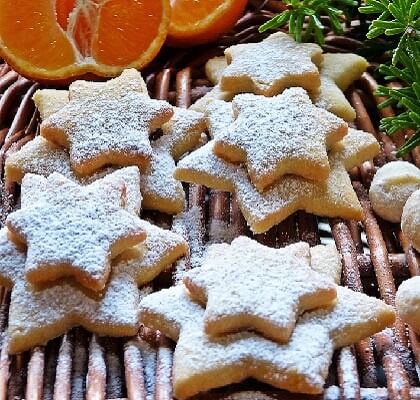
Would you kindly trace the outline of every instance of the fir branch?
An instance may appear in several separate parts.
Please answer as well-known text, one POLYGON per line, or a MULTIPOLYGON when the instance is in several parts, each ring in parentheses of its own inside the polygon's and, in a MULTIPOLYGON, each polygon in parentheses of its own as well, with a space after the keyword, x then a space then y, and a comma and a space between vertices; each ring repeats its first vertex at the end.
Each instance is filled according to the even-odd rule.
POLYGON ((325 28, 321 21, 321 16, 328 16, 331 28, 334 33, 339 35, 343 34, 343 20, 350 10, 359 4, 354 0, 284 0, 283 2, 287 5, 287 9, 259 27, 259 31, 264 32, 270 29, 278 28, 288 24, 289 33, 294 36, 295 40, 299 42, 311 40, 312 36, 320 45, 324 44, 324 32, 325 28))
POLYGON ((367 36, 370 40, 382 35, 399 38, 399 42, 392 52, 392 62, 388 65, 381 65, 379 71, 386 81, 401 81, 405 87, 398 89, 385 86, 379 86, 375 94, 388 98, 378 107, 396 106, 400 112, 398 115, 381 119, 380 129, 384 130, 389 136, 401 130, 411 130, 415 132, 398 151, 397 156, 403 156, 420 144, 420 23, 420 0, 366 0, 366 5, 359 9, 360 13, 373 14, 379 14, 378 18, 371 23, 367 36))

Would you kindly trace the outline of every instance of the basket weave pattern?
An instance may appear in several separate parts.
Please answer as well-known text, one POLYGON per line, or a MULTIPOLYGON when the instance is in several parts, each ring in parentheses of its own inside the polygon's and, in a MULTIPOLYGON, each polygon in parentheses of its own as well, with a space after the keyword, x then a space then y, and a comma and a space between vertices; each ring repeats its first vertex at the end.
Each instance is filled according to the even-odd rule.
MULTIPOLYGON (((0 399, 113 399, 117 398, 167 400, 172 399, 171 370, 173 344, 157 334, 143 329, 135 338, 98 338, 77 327, 61 338, 53 340, 45 347, 37 347, 29 352, 11 357, 7 355, 7 340, 1 340, 0 367, 0 399)), ((382 151, 375 160, 351 171, 351 177, 365 214, 362 223, 337 219, 322 219, 299 211, 265 234, 253 236, 268 246, 279 247, 301 240, 314 245, 333 239, 342 256, 343 270, 343 284, 354 290, 380 297, 388 304, 394 304, 396 287, 403 280, 420 273, 420 257, 410 246, 398 226, 378 219, 372 211, 367 193, 375 168, 395 159, 393 152, 402 140, 401 134, 391 139, 377 131, 379 117, 373 93, 377 84, 371 74, 367 73, 346 92, 357 113, 356 126, 375 135, 382 145, 382 151)), ((398 319, 395 326, 357 344, 337 352, 330 370, 325 394, 320 396, 293 395, 250 381, 202 395, 200 399, 307 399, 344 399, 401 400, 420 399, 420 385, 415 366, 420 360, 420 339, 398 319)), ((233 44, 262 40, 256 28, 283 7, 279 1, 250 1, 249 11, 238 23, 233 31, 219 40, 217 44, 193 52, 166 50, 144 73, 152 97, 168 100, 179 107, 187 107, 210 89, 210 83, 204 78, 203 65, 209 57, 222 54, 225 47, 233 44)), ((207 241, 217 241, 223 236, 246 234, 252 236, 234 199, 229 193, 210 190, 198 185, 185 185, 188 202, 184 220, 178 218, 178 228, 189 240, 191 251, 185 262, 180 262, 153 283, 154 289, 171 284, 196 256, 200 256, 207 241)), ((2 180, 6 157, 34 138, 38 131, 39 117, 31 99, 39 85, 20 76, 6 64, 0 64, 0 180, 1 220, 18 205, 19 188, 2 180)), ((347 38, 327 36, 325 51, 352 52, 362 44, 350 35, 354 30, 350 25, 347 38)), ((0 332, 6 330, 10 292, 0 287, 0 332)), ((163 226, 171 226, 173 219, 160 213, 146 212, 148 218, 163 226)), ((406 158, 420 167, 420 148, 406 158)), ((381 110, 383 116, 392 115, 393 109, 381 110)))

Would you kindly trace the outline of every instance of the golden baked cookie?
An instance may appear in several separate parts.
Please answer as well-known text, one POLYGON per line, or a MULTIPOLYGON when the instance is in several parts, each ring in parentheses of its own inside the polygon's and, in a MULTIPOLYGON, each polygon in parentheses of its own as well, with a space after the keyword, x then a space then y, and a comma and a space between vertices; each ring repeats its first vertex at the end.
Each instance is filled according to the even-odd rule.
POLYGON ((220 57, 215 57, 211 58, 206 62, 205 67, 205 72, 206 76, 213 85, 217 85, 220 81, 223 73, 226 68, 227 68, 228 64, 225 56, 218 56, 220 57))
POLYGON ((352 168, 361 162, 373 158, 379 151, 379 145, 374 137, 368 133, 349 129, 349 133, 338 146, 337 150, 333 150, 329 156, 331 172, 326 182, 317 183, 297 176, 287 175, 262 193, 257 190, 250 180, 244 168, 227 162, 216 156, 213 151, 213 140, 180 161, 175 172, 175 177, 183 181, 199 184, 212 188, 230 192, 235 194, 240 208, 252 231, 258 233, 263 233, 298 210, 303 210, 316 215, 360 220, 363 216, 363 211, 352 186, 347 170, 352 168))
POLYGON ((110 260, 128 248, 145 240, 146 234, 137 216, 125 210, 126 205, 127 189, 123 180, 118 175, 87 186, 81 186, 59 174, 55 173, 46 178, 35 175, 26 175, 22 182, 23 192, 34 185, 39 189, 39 195, 23 200, 23 208, 12 213, 6 218, 6 225, 14 239, 27 245, 28 249, 25 267, 26 277, 30 283, 38 283, 55 280, 61 277, 72 276, 81 284, 92 290, 100 290, 105 287, 110 271, 110 260), (43 184, 38 183, 41 178, 43 184))
POLYGON ((322 62, 320 66, 320 71, 321 83, 319 93, 313 96, 316 105, 325 109, 331 112, 347 121, 353 121, 356 117, 355 111, 346 98, 343 92, 366 71, 368 64, 365 58, 355 54, 349 53, 324 53, 322 62))
POLYGON ((305 90, 301 88, 291 88, 286 90, 280 95, 270 98, 248 94, 237 95, 232 102, 233 114, 235 118, 232 124, 215 136, 214 151, 216 155, 231 163, 245 163, 251 181, 261 191, 286 174, 295 174, 312 180, 323 181, 328 177, 330 169, 327 152, 335 142, 339 141, 347 134, 348 126, 344 121, 329 112, 314 106, 305 90))
POLYGON ((204 323, 205 332, 210 335, 221 335, 247 329, 252 329, 272 340, 282 343, 287 342, 291 335, 298 317, 307 310, 332 305, 336 297, 335 285, 326 277, 313 271, 310 266, 282 249, 272 249, 244 236, 239 236, 229 246, 211 245, 206 254, 200 268, 195 268, 187 273, 183 281, 192 299, 205 306, 204 323))
POLYGON ((203 114, 190 110, 176 108, 174 115, 169 122, 165 123, 162 127, 163 135, 152 143, 152 155, 150 164, 141 176, 141 189, 143 196, 143 208, 157 210, 170 214, 176 214, 182 211, 185 205, 185 193, 181 183, 174 178, 175 166, 176 161, 186 153, 197 145, 206 128, 205 119, 203 114))
POLYGON ((114 261, 110 278, 105 288, 100 292, 93 292, 68 280, 60 280, 40 286, 30 284, 25 278, 25 267, 26 257, 23 251, 7 238, 7 229, 0 230, 0 284, 12 289, 11 301, 9 313, 8 339, 9 352, 14 353, 24 351, 36 345, 43 345, 49 340, 62 334, 70 328, 80 325, 92 332, 102 335, 115 336, 132 336, 139 330, 139 302, 142 295, 137 286, 149 282, 189 250, 183 237, 157 227, 145 221, 140 221, 147 234, 147 239, 143 244, 129 250, 114 261))
MULTIPOLYGON (((78 175, 85 176, 93 173, 102 167, 109 164, 122 166, 129 165, 136 165, 143 169, 148 165, 152 151, 149 139, 149 135, 170 119, 173 113, 172 107, 167 102, 150 99, 148 95, 141 93, 136 90, 121 91, 120 86, 115 87, 111 82, 90 94, 82 91, 83 95, 72 97, 72 91, 70 87, 70 102, 61 109, 44 120, 41 125, 41 135, 59 145, 69 149, 72 168, 78 175)), ((122 76, 126 80, 130 80, 130 76, 122 76)))
POLYGON ((322 393, 334 349, 352 344, 381 330, 395 321, 394 309, 379 300, 343 287, 337 287, 338 292, 337 301, 333 307, 326 310, 322 309, 304 314, 298 321, 289 342, 285 344, 276 343, 250 332, 242 332, 216 338, 205 335, 203 323, 204 309, 199 305, 191 301, 183 284, 150 295, 143 299, 140 306, 140 319, 146 326, 157 330, 177 342, 173 360, 173 385, 175 397, 182 400, 204 391, 242 381, 250 377, 279 388, 293 392, 315 394, 322 393))
POLYGON ((278 31, 259 43, 239 44, 226 49, 225 54, 228 65, 222 74, 220 82, 221 90, 233 93, 253 93, 268 96, 273 96, 282 92, 285 88, 297 86, 305 89, 310 92, 316 92, 320 85, 320 75, 317 67, 322 59, 322 50, 317 44, 298 43, 289 35, 278 31))
POLYGON ((81 325, 93 332, 104 335, 115 336, 135 335, 139 327, 138 316, 138 310, 140 295, 135 279, 126 273, 112 273, 106 287, 100 293, 90 291, 67 280, 56 281, 42 286, 36 286, 28 282, 25 277, 25 254, 8 239, 6 229, 1 229, 0 234, 0 282, 7 287, 13 287, 9 312, 9 322, 7 330, 9 352, 13 354, 27 350, 36 345, 43 345, 49 340, 62 334, 74 326, 81 325))

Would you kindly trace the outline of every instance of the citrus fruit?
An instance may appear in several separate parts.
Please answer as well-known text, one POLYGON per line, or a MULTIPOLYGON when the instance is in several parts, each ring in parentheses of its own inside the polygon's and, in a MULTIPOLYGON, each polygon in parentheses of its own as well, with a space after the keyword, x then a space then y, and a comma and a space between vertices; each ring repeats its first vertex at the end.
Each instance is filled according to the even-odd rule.
POLYGON ((61 80, 72 77, 78 77, 90 73, 101 76, 117 76, 123 69, 133 67, 139 69, 151 61, 160 49, 165 40, 170 19, 170 0, 38 0, 34 1, 22 0, 0 0, 0 54, 10 65, 24 76, 42 80, 61 80))
POLYGON ((244 11, 248 1, 246 0, 171 0, 172 12, 172 16, 168 34, 167 43, 172 46, 183 47, 211 42, 232 28, 244 11))

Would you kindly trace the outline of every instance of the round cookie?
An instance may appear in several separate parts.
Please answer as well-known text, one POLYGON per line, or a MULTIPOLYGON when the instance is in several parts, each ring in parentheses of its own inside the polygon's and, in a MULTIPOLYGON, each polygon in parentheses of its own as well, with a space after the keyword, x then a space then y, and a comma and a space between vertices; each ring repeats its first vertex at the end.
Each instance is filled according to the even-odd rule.
POLYGON ((400 286, 396 295, 396 305, 397 311, 404 322, 408 323, 417 334, 420 334, 420 276, 416 276, 403 282, 400 286))
POLYGON ((380 168, 376 173, 373 179, 369 192, 369 196, 373 209, 377 215, 391 222, 400 222, 403 208, 407 200, 414 191, 420 189, 420 169, 408 162, 404 161, 396 161, 387 164, 380 168))
POLYGON ((420 189, 412 194, 407 201, 404 207, 402 214, 401 227, 404 234, 411 241, 413 246, 416 250, 420 252, 420 189))

